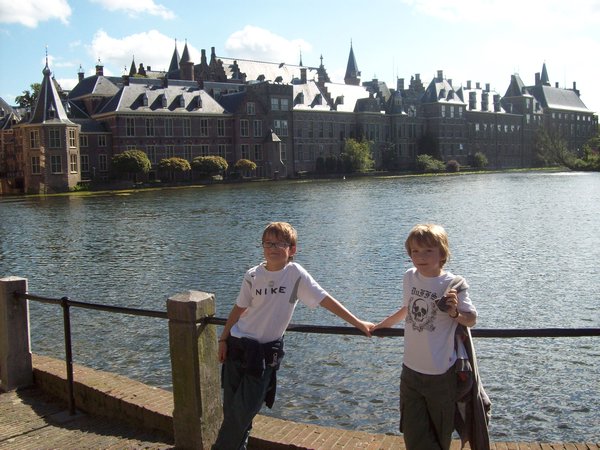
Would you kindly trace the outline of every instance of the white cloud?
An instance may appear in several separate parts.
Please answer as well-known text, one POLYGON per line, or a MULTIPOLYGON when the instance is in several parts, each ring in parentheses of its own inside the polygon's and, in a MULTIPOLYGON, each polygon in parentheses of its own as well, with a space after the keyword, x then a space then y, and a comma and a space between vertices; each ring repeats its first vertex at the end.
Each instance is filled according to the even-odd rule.
MULTIPOLYGON (((108 69, 118 74, 129 71, 133 58, 138 68, 141 62, 145 67, 150 66, 154 70, 167 70, 176 44, 173 39, 155 30, 131 35, 120 38, 111 37, 103 30, 98 30, 94 36, 91 44, 88 48, 88 52, 94 61, 100 60, 105 67, 104 74, 109 74, 108 69)), ((201 54, 188 44, 188 48, 192 61, 199 62, 201 54)), ((183 46, 179 42, 177 45, 180 56, 183 51, 183 46)))
POLYGON ((40 22, 59 19, 63 24, 68 24, 68 20, 72 12, 67 0, 0 0, 0 23, 13 23, 22 25, 31 28, 36 28, 40 22))
POLYGON ((225 49, 234 55, 239 58, 265 61, 284 62, 292 64, 296 64, 299 62, 300 52, 309 52, 313 49, 309 43, 301 39, 289 40, 275 34, 265 29, 248 25, 241 30, 237 31, 230 35, 225 44, 225 49))
POLYGON ((90 0, 94 3, 100 4, 101 6, 110 11, 123 11, 129 15, 134 17, 143 14, 147 14, 161 17, 164 19, 175 19, 175 13, 164 6, 156 3, 152 0, 90 0))

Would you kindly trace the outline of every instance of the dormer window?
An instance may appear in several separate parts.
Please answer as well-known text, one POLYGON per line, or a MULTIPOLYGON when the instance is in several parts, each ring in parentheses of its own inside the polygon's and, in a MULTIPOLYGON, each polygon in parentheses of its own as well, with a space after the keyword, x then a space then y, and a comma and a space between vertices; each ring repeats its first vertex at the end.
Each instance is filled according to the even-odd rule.
POLYGON ((47 111, 47 118, 50 119, 54 119, 56 115, 56 111, 53 105, 51 104, 47 111))
POLYGON ((183 108, 185 107, 185 99, 183 95, 180 95, 179 100, 179 105, 182 109, 183 108))
POLYGON ((143 106, 148 106, 148 97, 146 93, 144 93, 142 97, 142 102, 143 106))
POLYGON ((167 99, 166 94, 163 94, 161 98, 162 107, 165 108, 166 108, 168 104, 168 100, 167 99))
POLYGON ((202 107, 202 100, 201 95, 198 95, 197 98, 197 106, 200 110, 202 107))

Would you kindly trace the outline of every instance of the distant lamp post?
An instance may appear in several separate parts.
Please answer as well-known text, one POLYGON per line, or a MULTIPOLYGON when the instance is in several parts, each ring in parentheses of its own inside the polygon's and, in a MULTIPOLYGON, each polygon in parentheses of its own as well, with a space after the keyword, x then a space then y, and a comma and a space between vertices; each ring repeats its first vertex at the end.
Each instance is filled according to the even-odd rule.
POLYGON ((264 141, 267 148, 267 163, 270 168, 270 176, 274 179, 279 179, 280 176, 287 177, 287 169, 281 158, 281 140, 274 131, 272 128, 267 133, 264 141))

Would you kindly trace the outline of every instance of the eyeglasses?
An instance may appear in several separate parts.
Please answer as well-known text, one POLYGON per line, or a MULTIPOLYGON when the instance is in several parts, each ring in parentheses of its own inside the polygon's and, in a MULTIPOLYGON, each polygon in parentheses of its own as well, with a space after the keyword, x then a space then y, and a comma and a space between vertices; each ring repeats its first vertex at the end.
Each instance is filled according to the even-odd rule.
POLYGON ((266 249, 272 248, 285 249, 291 246, 290 245, 290 244, 286 242, 263 242, 262 241, 261 246, 266 249))

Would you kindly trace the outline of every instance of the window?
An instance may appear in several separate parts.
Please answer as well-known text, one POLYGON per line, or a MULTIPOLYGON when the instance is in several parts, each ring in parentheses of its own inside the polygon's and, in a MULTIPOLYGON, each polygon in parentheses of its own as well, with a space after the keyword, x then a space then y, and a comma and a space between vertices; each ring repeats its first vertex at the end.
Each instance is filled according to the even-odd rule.
POLYGON ((183 135, 187 137, 191 136, 191 122, 189 118, 184 118, 183 121, 183 135))
POLYGON ((200 136, 205 137, 209 135, 209 131, 208 119, 201 119, 200 122, 200 136))
POLYGON ((171 118, 166 118, 165 121, 165 136, 173 136, 173 119, 171 118))
POLYGON ((280 109, 283 111, 287 111, 289 108, 289 102, 288 98, 284 98, 280 99, 280 109))
POLYGON ((184 145, 184 152, 183 156, 187 161, 191 161, 192 159, 192 146, 190 145, 184 145))
POLYGON ((249 145, 247 144, 242 144, 241 147, 241 158, 244 159, 250 159, 249 150, 249 145))
POLYGON ((60 130, 56 128, 52 128, 48 130, 48 147, 51 148, 60 148, 60 130))
POLYGON ((98 138, 98 146, 101 147, 106 147, 107 145, 107 140, 105 135, 99 135, 98 138))
POLYGON ((261 161, 262 159, 262 145, 260 144, 255 144, 254 147, 254 160, 257 161, 261 161))
POLYGON ((85 154, 81 154, 80 157, 80 163, 81 171, 82 173, 86 173, 89 172, 89 156, 85 154))
POLYGON ((274 97, 271 97, 271 109, 272 111, 276 111, 279 110, 279 99, 274 97))
POLYGON ((38 148, 40 147, 39 130, 31 130, 30 133, 30 148, 38 148))
POLYGON ((262 137, 263 133, 262 132, 262 120, 254 120, 253 125, 253 133, 254 137, 262 137))
POLYGON ((38 156, 32 156, 31 159, 31 171, 32 175, 37 175, 41 174, 41 170, 40 157, 38 156))
POLYGON ((99 154, 98 156, 99 170, 102 172, 106 172, 108 167, 107 160, 107 155, 105 154, 99 154))
POLYGON ((226 157, 226 144, 219 144, 218 147, 218 156, 219 156, 225 159, 226 157))
POLYGON ((62 172, 62 159, 60 155, 51 155, 50 157, 51 169, 51 173, 56 174, 61 174, 62 172))
POLYGON ((79 146, 85 148, 89 147, 88 146, 88 137, 89 136, 80 134, 79 139, 79 146))
POLYGON ((255 109, 255 103, 253 102, 248 102, 246 105, 246 114, 249 115, 254 115, 256 114, 255 109))
POLYGON ((240 122, 240 136, 243 137, 248 137, 249 135, 249 121, 246 119, 242 119, 240 122))
POLYGON ((170 158, 174 157, 174 146, 172 145, 166 145, 165 150, 165 156, 166 158, 170 158))
POLYGON ((153 118, 146 118, 145 122, 146 126, 146 136, 151 137, 152 137, 155 135, 154 120, 153 118))
POLYGON ((210 154, 209 149, 209 145, 200 145, 200 156, 209 156, 210 154))
POLYGON ((77 154, 70 154, 70 172, 73 173, 77 173, 78 171, 78 161, 77 154))
POLYGON ((156 162, 156 149, 154 145, 149 145, 146 147, 146 151, 148 158, 152 164, 155 164, 156 162))
POLYGON ((225 135, 225 121, 222 119, 218 119, 217 122, 217 136, 220 137, 224 137, 225 135))
POLYGON ((288 161, 287 160, 287 145, 284 143, 280 143, 280 157, 282 162, 288 161))
POLYGON ((274 120, 274 130, 277 135, 282 137, 287 136, 288 136, 288 124, 287 120, 274 120))
POLYGON ((134 118, 126 118, 126 135, 127 137, 131 137, 135 136, 135 122, 134 118))

